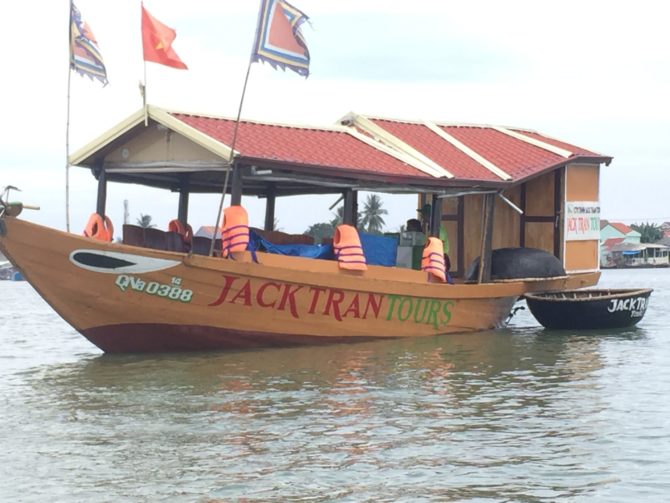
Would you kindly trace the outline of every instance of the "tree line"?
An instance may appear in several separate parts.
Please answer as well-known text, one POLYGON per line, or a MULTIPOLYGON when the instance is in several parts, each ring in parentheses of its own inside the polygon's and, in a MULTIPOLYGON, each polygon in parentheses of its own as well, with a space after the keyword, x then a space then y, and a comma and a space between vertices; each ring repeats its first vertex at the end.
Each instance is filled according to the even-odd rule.
MULTIPOLYGON (((369 194, 366 199, 362 211, 357 212, 356 219, 356 227, 360 230, 372 234, 382 234, 385 223, 383 216, 388 214, 387 210, 383 208, 383 203, 380 197, 375 194, 369 194)), ((340 205, 335 212, 332 221, 316 223, 310 226, 303 234, 314 237, 317 242, 333 236, 335 229, 343 220, 344 207, 340 205)))
POLYGON ((640 239, 641 243, 655 243, 659 241, 663 238, 663 231, 660 226, 655 224, 649 223, 643 223, 639 224, 631 224, 630 227, 641 234, 641 238, 640 239))
MULTIPOLYGON (((383 202, 377 194, 369 194, 364 203, 362 211, 358 212, 356 216, 357 228, 364 232, 375 234, 381 234, 386 223, 383 217, 389 213, 383 206, 383 202)), ((337 226, 342 223, 343 219, 344 206, 340 206, 333 215, 333 219, 328 222, 315 223, 308 228, 303 234, 309 235, 320 241, 325 238, 332 237, 337 226)), ((157 227, 153 224, 151 215, 140 214, 140 216, 137 220, 137 225, 141 227, 148 228, 157 227)), ((275 219, 275 230, 277 227, 278 223, 275 219)))

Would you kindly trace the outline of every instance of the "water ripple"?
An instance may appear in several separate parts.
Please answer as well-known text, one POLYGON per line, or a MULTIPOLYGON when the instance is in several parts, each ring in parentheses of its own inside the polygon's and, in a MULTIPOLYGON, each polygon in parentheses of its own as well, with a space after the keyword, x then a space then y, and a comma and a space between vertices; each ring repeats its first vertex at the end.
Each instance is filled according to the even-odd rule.
MULTIPOLYGON (((0 282, 4 303, 0 325, 3 351, 0 358, 0 500, 5 501, 232 501, 394 501, 660 501, 670 492, 670 402, 666 398, 670 383, 668 321, 663 309, 670 270, 648 274, 641 270, 635 283, 654 286, 650 310, 639 328, 615 332, 545 332, 525 311, 516 317, 509 328, 493 332, 366 344, 214 354, 104 356, 59 319, 25 283, 0 282)), ((632 280, 609 270, 602 279, 614 287, 632 280)))

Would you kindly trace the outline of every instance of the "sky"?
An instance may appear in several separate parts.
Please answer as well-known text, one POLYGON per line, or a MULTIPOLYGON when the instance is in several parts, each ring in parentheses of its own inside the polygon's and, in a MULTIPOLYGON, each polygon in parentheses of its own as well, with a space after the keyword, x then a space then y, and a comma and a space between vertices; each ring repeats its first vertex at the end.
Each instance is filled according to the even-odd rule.
MULTIPOLYGON (((472 0, 458 2, 447 0, 291 0, 311 18, 302 29, 312 57, 308 79, 258 63, 252 65, 242 118, 302 125, 330 125, 350 111, 393 118, 502 125, 527 128, 615 158, 601 173, 601 218, 629 223, 670 221, 670 97, 670 32, 667 28, 670 5, 662 0, 621 1, 617 0, 472 0)), ((0 22, 4 74, 0 82, 0 186, 13 185, 22 189, 10 198, 41 207, 39 211, 23 211, 24 219, 65 229, 66 151, 74 152, 142 107, 138 84, 144 77, 141 42, 139 0, 76 0, 76 4, 98 40, 110 81, 107 86, 68 71, 68 0, 35 0, 7 4, 0 22)), ((190 70, 177 70, 152 63, 146 64, 148 103, 168 109, 230 117, 236 115, 255 31, 259 4, 258 0, 145 0, 144 6, 155 17, 178 31, 173 47, 190 70)), ((160 228, 176 215, 177 195, 126 184, 109 184, 107 210, 119 230, 123 221, 123 201, 128 199, 130 223, 147 213, 160 228)), ((288 232, 303 232, 310 224, 330 220, 336 196, 277 200, 278 227, 288 232)), ((78 233, 95 208, 97 183, 89 171, 70 167, 70 229, 78 233)), ((396 230, 415 213, 415 197, 383 195, 387 230, 396 230)), ((215 223, 219 196, 192 196, 189 217, 194 227, 215 223)), ((244 197, 252 225, 262 226, 264 202, 244 197)))

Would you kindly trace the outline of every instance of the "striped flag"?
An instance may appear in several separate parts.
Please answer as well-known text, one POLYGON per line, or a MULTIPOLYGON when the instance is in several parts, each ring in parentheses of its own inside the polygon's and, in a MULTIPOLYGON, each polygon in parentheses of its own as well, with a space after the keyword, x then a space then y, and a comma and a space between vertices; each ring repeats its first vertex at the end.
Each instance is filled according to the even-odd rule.
POLYGON ((303 36, 300 29, 301 24, 309 19, 305 14, 284 0, 262 0, 261 5, 257 30, 252 55, 252 61, 266 61, 275 68, 290 69, 305 77, 309 75, 310 56, 303 36))
POLYGON ((97 42, 88 24, 82 21, 81 14, 72 1, 71 4, 70 27, 70 65, 71 69, 92 79, 98 79, 105 86, 108 82, 106 69, 99 50, 97 42))

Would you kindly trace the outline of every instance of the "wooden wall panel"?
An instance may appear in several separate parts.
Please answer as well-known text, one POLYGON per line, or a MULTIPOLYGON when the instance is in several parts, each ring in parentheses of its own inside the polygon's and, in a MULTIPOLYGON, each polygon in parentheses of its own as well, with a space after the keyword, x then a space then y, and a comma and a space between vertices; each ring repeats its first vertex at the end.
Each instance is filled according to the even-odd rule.
POLYGON ((599 201, 599 165, 570 165, 567 169, 566 200, 571 201, 599 201))
MULTIPOLYGON (((516 247, 520 246, 520 219, 521 215, 503 200, 499 197, 496 197, 493 226, 493 238, 492 245, 493 249, 508 247, 516 247)), ((520 187, 516 187, 505 192, 505 196, 515 204, 520 207, 520 187)))
POLYGON ((451 197, 442 199, 442 216, 449 215, 456 215, 458 210, 458 197, 451 197))
MULTIPOLYGON (((567 167, 565 197, 566 201, 599 201, 599 165, 571 165, 567 167)), ((567 271, 597 270, 599 266, 599 240, 586 240, 584 241, 566 241, 565 248, 564 266, 567 271)))
POLYGON ((464 196, 464 199, 464 267, 466 271, 472 261, 479 256, 481 248, 482 224, 483 197, 476 195, 464 196))
POLYGON ((525 247, 545 250, 553 254, 554 250, 554 239, 553 234, 554 226, 554 222, 527 222, 526 224, 525 247))
POLYGON ((458 265, 458 261, 459 257, 458 252, 459 245, 458 238, 458 221, 443 221, 442 224, 447 233, 447 235, 449 242, 449 250, 448 254, 450 259, 451 265, 451 270, 456 272, 458 265))
POLYGON ((555 172, 551 172, 529 181, 526 185, 526 195, 525 216, 554 216, 554 186, 555 172))
POLYGON ((564 268, 568 272, 594 270, 599 267, 599 241, 569 241, 565 243, 566 248, 564 268))

